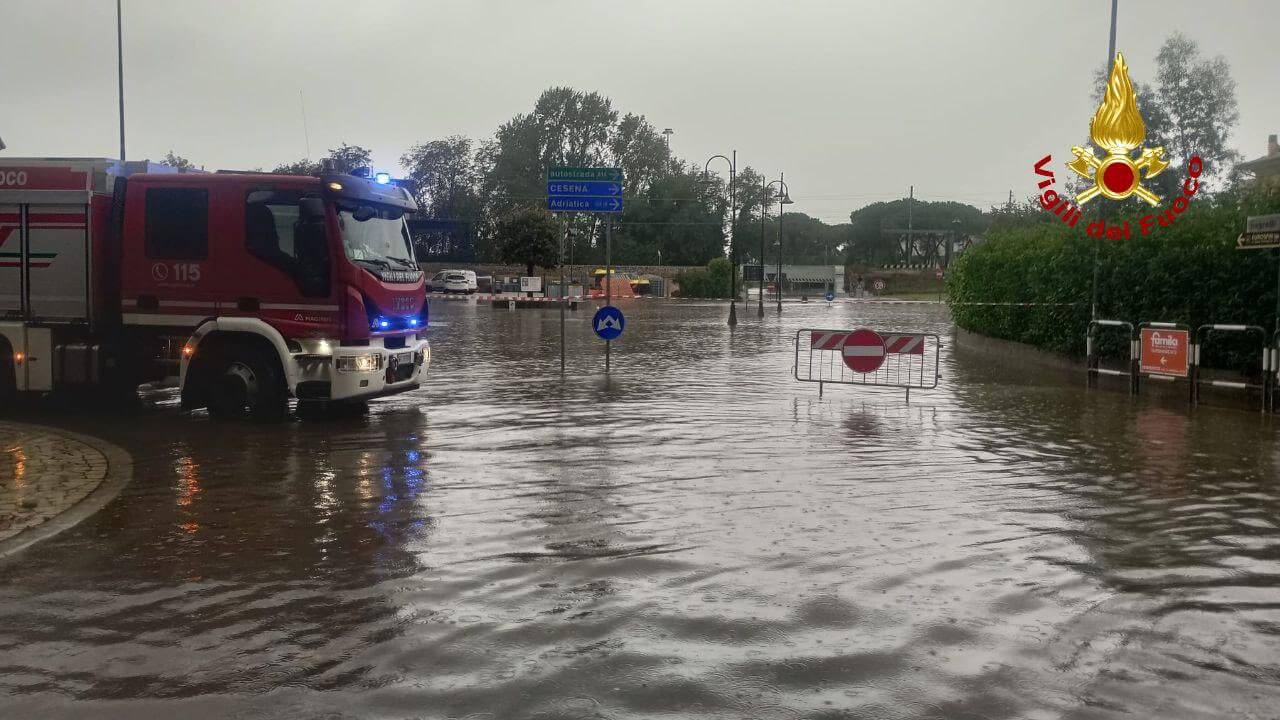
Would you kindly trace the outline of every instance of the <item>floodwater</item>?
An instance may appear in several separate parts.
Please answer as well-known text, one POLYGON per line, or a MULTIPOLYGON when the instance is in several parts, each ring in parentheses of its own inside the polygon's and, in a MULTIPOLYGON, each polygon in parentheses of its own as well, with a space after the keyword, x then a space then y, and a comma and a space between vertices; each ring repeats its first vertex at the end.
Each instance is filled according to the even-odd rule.
POLYGON ((568 379, 559 378, 557 314, 436 302, 433 374, 423 391, 373 404, 367 415, 269 426, 216 423, 163 406, 127 418, 58 413, 42 420, 102 436, 133 453, 136 477, 107 508, 67 532, 0 563, 0 718, 369 718, 1273 718, 1280 715, 1280 456, 1274 423, 1258 414, 1084 389, 1082 381, 943 349, 941 388, 904 399, 900 392, 797 384, 790 375, 795 330, 815 326, 950 331, 945 309, 928 305, 791 305, 758 321, 751 306, 731 334, 724 304, 636 301, 606 379, 602 343, 590 337, 586 310, 570 315, 568 379))

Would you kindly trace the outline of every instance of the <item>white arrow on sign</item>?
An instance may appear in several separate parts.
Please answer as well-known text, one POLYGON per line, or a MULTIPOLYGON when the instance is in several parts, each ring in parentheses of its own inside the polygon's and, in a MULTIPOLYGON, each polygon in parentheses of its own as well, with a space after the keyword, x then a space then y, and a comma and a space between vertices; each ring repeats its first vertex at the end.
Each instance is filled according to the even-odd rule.
POLYGON ((619 194, 620 190, 618 185, 613 184, 609 186, 609 191, 611 195, 615 195, 619 194))
POLYGON ((610 210, 618 210, 622 205, 615 199, 611 199, 610 210))

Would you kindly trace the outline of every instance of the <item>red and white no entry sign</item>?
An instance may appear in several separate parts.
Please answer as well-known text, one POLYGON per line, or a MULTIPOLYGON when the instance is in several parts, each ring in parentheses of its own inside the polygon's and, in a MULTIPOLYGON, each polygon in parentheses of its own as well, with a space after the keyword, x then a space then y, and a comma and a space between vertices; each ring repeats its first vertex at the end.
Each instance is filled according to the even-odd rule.
POLYGON ((842 349, 843 362, 853 371, 864 374, 874 372, 881 367, 885 359, 886 351, 884 340, 878 333, 870 329, 862 328, 850 332, 846 337, 842 349))

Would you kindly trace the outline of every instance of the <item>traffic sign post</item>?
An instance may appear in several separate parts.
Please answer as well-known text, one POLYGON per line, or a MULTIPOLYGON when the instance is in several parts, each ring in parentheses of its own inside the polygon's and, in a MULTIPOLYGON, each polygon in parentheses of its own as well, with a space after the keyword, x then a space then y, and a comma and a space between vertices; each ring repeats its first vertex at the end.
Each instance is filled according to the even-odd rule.
POLYGON ((840 330, 803 328, 796 333, 794 376, 797 381, 817 383, 821 398, 825 384, 849 385, 904 389, 909 403, 911 390, 926 390, 936 388, 940 377, 940 339, 936 333, 898 332, 883 333, 867 328, 840 330))
POLYGON ((586 196, 617 197, 622 195, 621 182, 603 181, 562 181, 548 180, 546 193, 550 196, 586 196))
MULTIPOLYGON (((600 310, 611 309, 611 280, 613 272, 611 261, 611 242, 612 216, 624 212, 623 189, 624 176, 621 168, 599 168, 558 166, 547 168, 547 209, 553 212, 579 212, 602 213, 606 215, 605 230, 606 248, 605 307, 600 310)), ((610 337, 597 330, 597 334, 606 340, 606 374, 611 368, 611 340, 621 333, 622 317, 620 311, 617 316, 619 324, 617 332, 610 337)))
MULTIPOLYGON (((1280 213, 1260 216, 1248 216, 1246 222, 1246 231, 1238 237, 1237 249, 1244 250, 1280 248, 1280 218, 1280 213)), ((1274 253, 1277 257, 1277 297, 1273 333, 1280 337, 1280 249, 1274 253)))
POLYGON ((875 331, 865 328, 861 328, 851 332, 846 336, 842 349, 842 355, 845 365, 855 372, 863 374, 873 373, 880 368, 884 361, 886 353, 886 349, 883 337, 875 331))
POLYGON ((570 196, 548 195, 547 204, 548 210, 555 212, 580 212, 621 213, 623 209, 623 201, 618 197, 570 196))
POLYGON ((622 333, 625 328, 625 317, 619 309, 609 305, 600 308, 593 317, 592 324, 593 331, 602 339, 607 342, 617 339, 622 333))
POLYGON ((1145 326, 1140 329, 1140 372, 1144 374, 1177 377, 1187 377, 1189 368, 1190 333, 1189 329, 1176 329, 1169 327, 1157 327, 1145 326))

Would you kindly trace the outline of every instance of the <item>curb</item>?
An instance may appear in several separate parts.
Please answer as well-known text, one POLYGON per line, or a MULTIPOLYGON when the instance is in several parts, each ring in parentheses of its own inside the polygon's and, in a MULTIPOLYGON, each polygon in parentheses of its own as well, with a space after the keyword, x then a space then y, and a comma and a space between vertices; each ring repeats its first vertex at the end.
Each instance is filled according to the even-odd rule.
POLYGON ((73 527, 97 512, 118 496, 132 478, 133 470, 132 459, 128 452, 117 446, 97 438, 43 425, 5 420, 11 424, 35 428, 53 435, 59 435, 84 444, 101 453, 107 461, 107 471, 102 481, 84 497, 56 516, 41 524, 23 531, 0 542, 0 561, 4 561, 30 547, 73 527))

